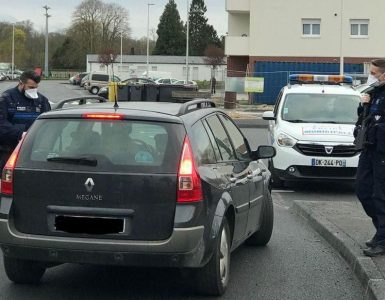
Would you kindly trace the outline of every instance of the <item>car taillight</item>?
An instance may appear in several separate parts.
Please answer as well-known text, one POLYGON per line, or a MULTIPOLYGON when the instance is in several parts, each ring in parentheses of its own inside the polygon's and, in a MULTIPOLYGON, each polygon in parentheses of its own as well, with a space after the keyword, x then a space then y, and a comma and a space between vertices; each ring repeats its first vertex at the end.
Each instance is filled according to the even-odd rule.
POLYGON ((184 141, 182 153, 179 166, 178 178, 177 201, 178 203, 195 202, 203 200, 203 193, 201 184, 201 180, 197 171, 190 144, 187 135, 184 141))
POLYGON ((2 172, 1 187, 1 194, 8 195, 13 195, 13 175, 15 166, 17 161, 21 146, 25 136, 25 134, 23 134, 23 136, 9 158, 2 172))

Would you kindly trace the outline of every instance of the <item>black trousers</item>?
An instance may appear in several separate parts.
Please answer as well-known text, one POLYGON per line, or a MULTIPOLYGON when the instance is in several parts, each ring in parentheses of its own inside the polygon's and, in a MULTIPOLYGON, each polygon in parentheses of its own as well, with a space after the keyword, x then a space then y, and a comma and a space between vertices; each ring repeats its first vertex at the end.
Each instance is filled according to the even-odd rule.
POLYGON ((360 155, 355 185, 356 194, 362 205, 366 213, 372 220, 373 224, 376 229, 376 238, 381 245, 385 246, 385 153, 381 153, 371 149, 365 149, 360 155))
POLYGON ((0 180, 1 178, 2 171, 11 154, 12 154, 12 151, 10 150, 6 151, 2 150, 0 150, 0 180))

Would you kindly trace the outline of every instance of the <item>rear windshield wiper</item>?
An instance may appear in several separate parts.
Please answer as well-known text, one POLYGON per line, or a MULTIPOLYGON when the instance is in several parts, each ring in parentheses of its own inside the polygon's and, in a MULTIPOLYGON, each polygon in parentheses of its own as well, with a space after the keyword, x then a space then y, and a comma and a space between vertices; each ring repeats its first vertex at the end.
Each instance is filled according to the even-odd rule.
POLYGON ((77 164, 82 165, 93 166, 97 166, 97 159, 92 157, 64 157, 66 156, 60 157, 61 156, 57 157, 53 157, 47 158, 47 161, 53 162, 64 163, 77 164))

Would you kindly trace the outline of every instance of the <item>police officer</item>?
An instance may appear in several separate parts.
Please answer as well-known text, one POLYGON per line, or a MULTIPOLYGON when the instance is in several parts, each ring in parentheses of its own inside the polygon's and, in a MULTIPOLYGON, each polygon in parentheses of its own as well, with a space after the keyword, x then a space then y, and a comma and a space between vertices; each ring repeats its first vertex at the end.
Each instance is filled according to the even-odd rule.
POLYGON ((38 115, 51 109, 48 99, 37 91, 38 85, 40 81, 40 77, 32 71, 26 71, 21 74, 19 84, 15 87, 5 91, 0 97, 0 167, 3 168, 7 160, 23 134, 31 125, 38 115))
POLYGON ((376 231, 374 237, 365 243, 369 248, 364 250, 365 255, 373 257, 385 254, 385 59, 376 59, 371 62, 370 71, 368 82, 373 88, 369 93, 361 95, 361 103, 358 109, 359 119, 356 125, 360 126, 365 121, 367 130, 365 136, 363 147, 359 160, 356 178, 356 194, 362 205, 367 215, 371 218, 376 231))

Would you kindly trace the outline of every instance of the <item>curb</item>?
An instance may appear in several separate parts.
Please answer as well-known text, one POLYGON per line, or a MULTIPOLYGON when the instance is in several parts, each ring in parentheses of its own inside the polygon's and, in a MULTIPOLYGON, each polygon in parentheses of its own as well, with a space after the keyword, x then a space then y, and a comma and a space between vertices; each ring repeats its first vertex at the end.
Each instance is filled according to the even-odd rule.
POLYGON ((330 245, 336 249, 349 265, 361 283, 365 290, 365 299, 376 300, 381 300, 385 299, 385 280, 377 268, 372 259, 361 254, 362 249, 359 244, 358 244, 338 227, 328 220, 324 215, 314 212, 305 205, 306 201, 297 201, 299 200, 293 202, 292 210, 307 221, 315 231, 319 233, 330 245))

